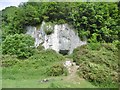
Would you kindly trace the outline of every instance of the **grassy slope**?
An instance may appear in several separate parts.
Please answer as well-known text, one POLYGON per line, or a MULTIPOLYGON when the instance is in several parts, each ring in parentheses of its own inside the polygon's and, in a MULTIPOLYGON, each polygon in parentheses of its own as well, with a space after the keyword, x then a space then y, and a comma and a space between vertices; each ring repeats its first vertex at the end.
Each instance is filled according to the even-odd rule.
MULTIPOLYGON (((86 80, 82 78, 81 78, 77 75, 76 75, 73 77, 69 76, 71 75, 65 76, 64 75, 53 77, 52 75, 51 77, 47 75, 46 70, 52 66, 58 64, 63 63, 65 60, 65 58, 72 60, 72 58, 79 64, 83 62, 84 61, 90 62, 90 65, 94 65, 93 64, 101 67, 101 70, 105 68, 101 66, 103 66, 107 65, 108 69, 115 71, 117 71, 118 65, 117 67, 118 62, 117 64, 118 57, 116 56, 117 52, 115 47, 114 49, 114 46, 108 45, 106 46, 103 47, 105 48, 98 48, 98 50, 90 50, 91 46, 88 46, 89 49, 83 49, 78 48, 76 52, 75 51, 72 57, 72 55, 63 57, 63 56, 58 54, 53 51, 50 50, 38 52, 33 56, 28 59, 22 60, 17 59, 15 56, 8 56, 10 55, 3 56, 3 70, 2 75, 3 73, 2 86, 5 88, 11 87, 12 88, 93 88, 98 86, 95 86, 86 80), (40 81, 44 79, 49 79, 49 82, 47 82, 41 83, 40 81)), ((93 66, 91 68, 94 70, 97 68, 93 66)), ((83 67, 84 70, 84 66, 82 67, 80 72, 82 72, 82 69, 83 67)), ((114 86, 107 86, 110 87, 117 87, 113 85, 114 86)), ((85 68, 86 70, 86 66, 85 64, 85 68)), ((103 74, 102 72, 101 74, 103 74)))
POLYGON ((63 63, 65 60, 65 58, 61 55, 55 53, 55 52, 47 50, 49 51, 46 52, 44 51, 36 53, 36 54, 28 59, 24 60, 20 60, 18 59, 14 56, 3 56, 3 80, 2 84, 3 88, 9 87, 13 88, 39 88, 60 88, 64 87, 69 88, 83 88, 87 87, 89 88, 96 87, 87 81, 83 79, 78 80, 79 77, 78 76, 73 79, 66 79, 70 77, 68 76, 62 76, 52 77, 48 76, 46 72, 47 68, 49 68, 53 65, 60 63, 63 63), (42 80, 47 78, 48 79, 49 77, 50 81, 49 82, 43 83, 39 82, 42 80))
POLYGON ((3 80, 3 89, 4 87, 7 88, 92 88, 96 87, 94 86, 89 82, 83 79, 84 80, 81 79, 80 83, 75 81, 73 82, 72 80, 72 83, 70 79, 70 81, 62 80, 60 79, 67 78, 65 76, 53 77, 48 77, 50 78, 54 78, 53 81, 45 82, 47 83, 42 83, 40 82, 41 78, 42 78, 43 79, 45 78, 41 76, 40 77, 40 78, 34 79, 28 79, 14 80, 9 79, 5 80, 3 80))

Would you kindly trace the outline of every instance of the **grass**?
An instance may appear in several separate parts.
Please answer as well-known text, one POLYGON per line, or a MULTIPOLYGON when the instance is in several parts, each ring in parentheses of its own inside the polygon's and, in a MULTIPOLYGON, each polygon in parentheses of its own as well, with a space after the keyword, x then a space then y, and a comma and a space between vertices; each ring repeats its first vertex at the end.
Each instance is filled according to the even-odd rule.
MULTIPOLYGON (((97 69, 104 71, 104 66, 111 70, 116 72, 117 66, 117 60, 118 60, 116 55, 117 51, 113 49, 108 46, 105 48, 104 48, 97 50, 85 49, 85 46, 83 50, 79 48, 75 50, 73 54, 64 56, 61 55, 52 50, 46 50, 48 51, 41 50, 43 51, 37 51, 34 55, 27 59, 21 60, 16 57, 17 56, 12 56, 6 55, 2 56, 2 68, 3 66, 2 73, 3 76, 2 81, 2 87, 5 88, 95 88, 100 86, 95 86, 92 82, 85 78, 80 75, 79 76, 79 72, 83 72, 83 71, 87 70, 87 68, 91 70, 92 72, 93 73, 87 73, 91 75, 91 74, 96 75, 96 79, 100 75, 94 74, 94 70, 95 72, 99 71, 97 69), (82 64, 85 66, 80 67, 81 69, 80 71, 80 68, 77 75, 71 76, 68 74, 67 76, 63 75, 57 76, 48 76, 47 70, 51 67, 58 64, 61 64, 67 60, 71 60, 73 61, 75 60, 77 64, 83 65, 81 64, 84 60, 85 61, 89 62, 86 64, 82 64), (41 83, 42 79, 43 81, 44 79, 48 79, 50 81, 41 83), (99 65, 100 67, 100 68, 98 67, 99 65), (85 65, 87 65, 88 63, 88 66, 85 65), (91 67, 88 67, 89 66, 91 67)), ((108 86, 105 87, 117 87, 114 85, 112 86, 108 86)), ((100 74, 105 74, 103 73, 105 72, 101 73, 100 74)), ((88 76, 90 75, 85 74, 88 76)), ((99 79, 101 79, 100 77, 99 79)))
POLYGON ((82 81, 82 78, 80 82, 77 82, 75 81, 73 82, 74 81, 70 82, 72 81, 61 80, 62 77, 63 79, 67 77, 66 76, 52 77, 47 77, 48 78, 54 79, 48 82, 41 83, 40 81, 44 79, 45 77, 41 77, 41 75, 39 78, 35 79, 28 79, 16 80, 6 79, 2 81, 3 85, 2 83, 3 88, 14 88, 12 87, 17 88, 95 88, 95 86, 94 86, 89 82, 83 79, 82 81))
POLYGON ((47 72, 47 69, 54 65, 62 63, 66 60, 62 55, 58 54, 51 50, 43 51, 45 50, 36 53, 36 54, 29 58, 24 60, 17 59, 16 56, 8 56, 10 55, 3 56, 3 62, 2 60, 3 65, 2 76, 3 74, 2 83, 2 87, 5 88, 79 88, 86 87, 90 88, 91 87, 96 87, 89 82, 83 79, 79 80, 81 81, 75 81, 79 79, 76 78, 80 78, 77 76, 74 80, 70 79, 66 79, 68 76, 63 75, 59 76, 51 77, 53 76, 48 76, 46 70, 47 72), (40 81, 47 78, 47 79, 51 79, 49 80, 51 81, 42 83, 40 81))

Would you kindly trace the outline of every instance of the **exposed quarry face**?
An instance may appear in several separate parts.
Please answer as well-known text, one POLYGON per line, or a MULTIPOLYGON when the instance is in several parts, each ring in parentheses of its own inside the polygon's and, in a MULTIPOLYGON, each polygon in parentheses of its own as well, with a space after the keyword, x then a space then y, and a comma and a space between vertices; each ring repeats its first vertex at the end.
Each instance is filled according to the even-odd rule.
POLYGON ((67 24, 55 25, 48 24, 43 21, 40 27, 40 28, 33 27, 31 26, 27 26, 26 30, 27 29, 26 35, 27 34, 28 34, 32 36, 34 39, 35 37, 35 47, 39 46, 41 43, 42 47, 43 45, 45 49, 51 49, 55 50, 55 51, 60 53, 64 55, 69 54, 71 54, 76 47, 86 44, 86 41, 81 41, 79 37, 78 38, 78 34, 73 30, 75 29, 69 28, 71 27, 67 24))

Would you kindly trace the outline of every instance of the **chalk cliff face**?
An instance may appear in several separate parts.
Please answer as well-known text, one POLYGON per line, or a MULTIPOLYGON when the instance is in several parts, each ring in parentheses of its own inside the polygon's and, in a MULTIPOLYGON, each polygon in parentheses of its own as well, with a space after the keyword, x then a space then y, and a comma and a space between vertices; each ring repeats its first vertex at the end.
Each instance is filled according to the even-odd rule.
POLYGON ((35 47, 39 46, 41 43, 42 47, 43 45, 45 49, 52 49, 56 51, 57 52, 64 54, 71 54, 76 47, 86 44, 86 41, 81 41, 80 38, 79 38, 77 33, 75 33, 74 29, 70 28, 71 27, 67 24, 55 25, 48 24, 44 22, 43 21, 40 27, 40 28, 33 27, 31 26, 27 26, 26 30, 27 29, 26 35, 27 34, 28 34, 35 38, 35 47), (52 32, 48 34, 47 31, 52 32))

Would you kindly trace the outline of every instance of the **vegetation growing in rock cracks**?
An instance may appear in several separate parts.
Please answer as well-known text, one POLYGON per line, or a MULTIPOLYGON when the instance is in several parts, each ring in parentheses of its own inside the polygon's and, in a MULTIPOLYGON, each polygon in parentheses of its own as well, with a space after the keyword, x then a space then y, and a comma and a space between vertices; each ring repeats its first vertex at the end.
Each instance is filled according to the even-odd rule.
POLYGON ((43 27, 46 34, 49 35, 53 33, 54 33, 54 24, 50 22, 47 22, 45 26, 44 24, 44 27, 43 27))

